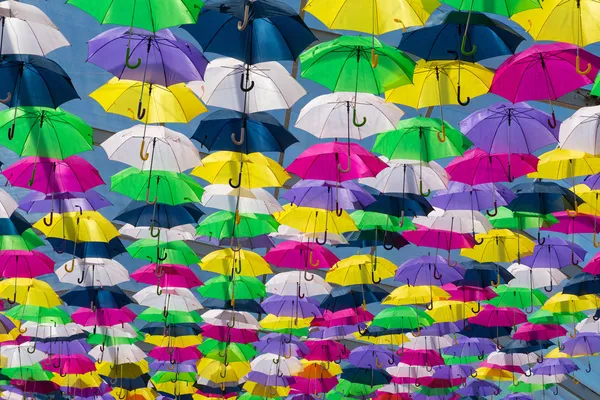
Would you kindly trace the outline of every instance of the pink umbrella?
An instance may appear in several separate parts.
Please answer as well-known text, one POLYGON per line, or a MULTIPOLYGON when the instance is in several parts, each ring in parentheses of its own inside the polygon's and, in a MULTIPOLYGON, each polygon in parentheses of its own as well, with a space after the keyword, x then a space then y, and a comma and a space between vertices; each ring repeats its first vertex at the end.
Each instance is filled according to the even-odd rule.
POLYGON ((438 352, 434 350, 420 350, 404 349, 404 351, 400 358, 400 362, 409 365, 418 366, 422 366, 431 367, 445 364, 444 360, 438 352))
MULTIPOLYGON (((535 45, 520 53, 511 56, 500 65, 494 76, 490 91, 507 99, 514 103, 523 101, 542 100, 555 100, 572 91, 593 83, 600 66, 600 58, 574 45, 565 43, 551 43, 553 44, 535 45), (579 57, 588 67, 586 71, 579 71, 579 57)), ((556 127, 556 120, 554 111, 552 111, 552 120, 547 121, 550 127, 556 127)))
POLYGON ((595 275, 600 275, 600 253, 597 253, 587 264, 583 269, 583 273, 584 272, 595 275))
POLYGON ((559 222, 548 227, 542 227, 541 230, 565 233, 565 234, 582 233, 600 233, 600 217, 589 214, 577 213, 566 211, 562 212, 554 213, 552 215, 556 217, 559 221, 559 222))
POLYGON ((231 328, 225 326, 216 326, 208 324, 202 325, 203 336, 206 338, 211 338, 222 342, 226 342, 228 341, 236 343, 247 344, 258 341, 258 335, 256 330, 231 328))
MULTIPOLYGON (((538 158, 532 155, 526 154, 489 154, 479 149, 471 149, 464 153, 463 156, 456 158, 449 163, 446 169, 452 180, 470 185, 474 185, 488 183, 507 182, 511 182, 516 178, 537 171, 538 158)), ((492 188, 493 193, 495 194, 494 188, 492 188)))
POLYGON ((338 383, 338 379, 335 377, 324 378, 320 377, 314 378, 298 377, 294 377, 294 382, 290 384, 291 390, 299 393, 308 394, 326 393, 333 389, 338 383))
POLYGON ((108 308, 92 310, 88 308, 80 308, 74 312, 71 316, 74 322, 83 326, 109 326, 122 325, 132 322, 136 319, 137 315, 126 307, 119 309, 112 309, 108 308))
POLYGON ((466 378, 458 378, 448 379, 429 377, 421 377, 416 380, 416 383, 420 386, 424 386, 430 388, 449 388, 463 384, 466 382, 466 378))
POLYGON ((191 288, 204 285, 203 283, 189 267, 180 265, 168 264, 161 264, 160 269, 165 273, 159 278, 155 275, 156 271, 156 264, 149 264, 137 270, 129 276, 138 282, 153 285, 159 284, 157 285, 161 287, 182 288, 191 288))
POLYGON ((41 363, 44 369, 48 371, 55 372, 62 375, 67 374, 84 374, 96 370, 95 362, 85 355, 81 354, 68 355, 68 356, 56 354, 50 356, 49 361, 45 361, 41 363), (58 367, 54 366, 58 364, 58 367))
POLYGON ((328 327, 350 325, 355 325, 374 320, 374 315, 361 307, 359 308, 352 308, 333 312, 329 310, 325 310, 323 313, 323 317, 314 318, 310 325, 314 326, 323 326, 328 327))
POLYGON ((288 268, 302 270, 310 270, 320 268, 329 268, 339 261, 338 257, 328 249, 315 243, 307 243, 292 241, 285 241, 270 249, 266 254, 264 258, 266 262, 281 268, 288 268))
POLYGON ((180 348, 176 348, 156 347, 149 352, 148 356, 160 361, 170 361, 174 363, 179 363, 192 360, 197 360, 202 358, 202 354, 195 345, 190 347, 180 348))
POLYGON ((566 329, 559 325, 547 324, 535 324, 528 322, 519 327, 513 334, 513 339, 529 341, 536 340, 549 340, 563 336, 567 333, 566 329))
POLYGON ((527 322, 527 317, 524 312, 516 308, 500 307, 496 307, 492 305, 484 305, 483 309, 475 316, 468 319, 470 323, 476 324, 488 327, 509 327, 518 325, 527 322))
POLYGON ((328 142, 314 145, 303 152, 287 167, 287 171, 305 179, 325 180, 339 182, 368 177, 375 177, 379 172, 389 166, 367 150, 355 143, 328 142))
POLYGON ((77 156, 71 156, 63 160, 39 157, 26 157, 13 164, 2 173, 12 185, 38 191, 47 194, 53 193, 74 192, 83 192, 105 183, 102 179, 98 171, 88 162, 82 158, 77 156))
POLYGON ((406 231, 402 233, 403 237, 408 241, 418 246, 428 247, 436 249, 436 257, 437 255, 437 249, 443 249, 448 251, 448 255, 447 264, 453 267, 457 265, 457 262, 450 262, 450 250, 467 248, 471 248, 475 246, 475 242, 473 236, 467 233, 463 234, 451 231, 439 230, 418 226, 418 230, 406 231))
POLYGON ((305 342, 310 351, 305 357, 306 360, 316 360, 333 361, 347 359, 350 352, 343 344, 333 340, 311 340, 305 342))
POLYGON ((46 255, 38 251, 12 250, 0 251, 0 275, 4 278, 34 278, 42 275, 54 273, 54 261, 46 255))
POLYGON ((451 295, 450 300, 466 302, 470 302, 474 301, 478 302, 482 301, 489 300, 498 296, 495 292, 488 287, 483 288, 474 286, 467 286, 465 285, 459 286, 450 283, 440 287, 451 295))

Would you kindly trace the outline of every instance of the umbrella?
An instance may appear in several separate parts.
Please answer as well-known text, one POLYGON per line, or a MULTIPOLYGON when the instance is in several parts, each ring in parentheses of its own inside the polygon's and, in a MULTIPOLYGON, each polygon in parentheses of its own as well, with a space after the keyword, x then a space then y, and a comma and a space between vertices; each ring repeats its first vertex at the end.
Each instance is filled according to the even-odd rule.
POLYGON ((120 308, 133 303, 131 298, 117 286, 112 287, 92 288, 83 287, 72 289, 61 296, 61 299, 71 306, 95 308, 120 308))
POLYGON ((292 78, 286 69, 280 64, 276 62, 266 62, 250 65, 232 58, 223 57, 212 61, 206 71, 204 84, 191 82, 190 86, 208 105, 220 107, 245 113, 251 113, 288 108, 307 93, 298 82, 292 78))
POLYGON ((366 308, 366 304, 377 303, 384 299, 388 294, 387 292, 374 286, 368 285, 350 285, 352 286, 335 287, 328 296, 321 301, 320 306, 322 309, 334 312, 349 309, 354 309, 360 307, 366 308))
POLYGON ((347 181, 339 183, 331 181, 319 180, 301 180, 283 194, 282 197, 294 204, 304 207, 308 207, 324 209, 331 211, 334 209, 344 209, 348 210, 357 209, 361 210, 375 201, 375 198, 368 193, 360 185, 353 181, 347 181))
POLYGON ((460 285, 476 286, 483 288, 488 286, 492 286, 496 287, 501 284, 506 284, 515 277, 502 266, 493 262, 478 262, 471 261, 461 264, 466 268, 462 279, 460 281, 460 285))
POLYGON ((511 262, 515 260, 519 260, 521 256, 525 256, 533 254, 534 246, 534 242, 521 234, 516 234, 509 230, 505 229, 494 229, 487 233, 477 234, 474 239, 482 243, 472 248, 462 248, 461 255, 468 257, 480 262, 511 262))
POLYGON ((561 126, 559 140, 561 148, 570 150, 581 151, 595 155, 600 154, 600 150, 596 139, 598 127, 600 107, 597 106, 593 107, 584 107, 576 111, 572 116, 565 120, 561 126))
POLYGON ((211 252, 201 259, 201 269, 222 275, 228 275, 236 273, 245 276, 257 276, 271 274, 272 272, 267 261, 256 253, 246 250, 240 250, 236 252, 231 249, 224 249, 211 252))
MULTIPOLYGON (((552 287, 553 285, 559 286, 560 282, 567 279, 567 276, 563 273, 555 269, 542 267, 532 268, 523 264, 513 264, 507 269, 515 278, 508 283, 510 287, 533 288, 547 287, 549 281, 552 287)), ((533 252, 537 251, 537 245, 533 252)), ((530 258, 530 256, 524 258, 530 258)))
POLYGON ((379 283, 382 279, 386 279, 393 276, 397 267, 389 261, 383 258, 370 255, 356 255, 339 261, 327 272, 326 281, 344 286, 362 284, 379 283))
POLYGON ((55 211, 59 213, 67 212, 83 211, 96 211, 102 208, 113 205, 107 199, 94 190, 89 190, 85 193, 69 192, 44 194, 39 192, 30 192, 19 201, 19 208, 29 213, 46 213, 55 211))
MULTIPOLYGON (((271 233, 276 232, 279 226, 279 222, 272 216, 267 214, 236 214, 232 212, 220 211, 210 215, 199 224, 196 231, 197 235, 202 236, 214 237, 219 239, 226 238, 237 238, 254 237, 271 233)), ((242 244, 238 238, 236 249, 241 248, 242 244)), ((229 245, 232 246, 235 241, 231 240, 229 245)))
POLYGON ((444 169, 437 163, 433 161, 428 162, 412 160, 395 159, 390 161, 383 156, 379 158, 388 164, 388 167, 378 173, 376 177, 360 178, 359 183, 373 188, 384 194, 396 193, 411 193, 424 195, 429 193, 433 190, 442 190, 447 189, 449 178, 444 169))
POLYGON ((440 190, 435 193, 430 202, 434 206, 446 210, 482 210, 507 205, 516 197, 512 191, 500 184, 481 184, 472 186, 457 182, 450 182, 447 189, 440 190))
POLYGON ((265 261, 276 266, 281 268, 302 269, 307 270, 317 268, 329 268, 339 261, 335 254, 325 247, 315 244, 292 241, 287 241, 279 244, 268 251, 264 258, 265 261))
POLYGON ((274 0, 246 3, 240 3, 233 1, 207 0, 195 25, 184 25, 184 29, 188 31, 200 44, 205 51, 235 58, 251 65, 267 61, 274 61, 295 60, 302 51, 316 39, 314 35, 294 9, 283 2, 274 0))
POLYGON ((238 212, 244 214, 272 214, 283 210, 279 203, 267 190, 260 188, 247 189, 245 188, 233 188, 229 185, 222 185, 216 184, 207 186, 206 185, 202 200, 203 205, 207 207, 233 212, 238 212))
POLYGON ((283 296, 292 296, 299 293, 301 297, 312 297, 320 295, 327 295, 331 292, 332 288, 324 279, 317 275, 312 275, 313 279, 309 281, 304 279, 303 275, 296 272, 285 272, 277 274, 268 280, 266 284, 266 290, 268 293, 277 294, 283 296))
POLYGON ((158 308, 162 307, 165 313, 172 311, 183 311, 187 312, 202 309, 203 307, 190 290, 185 288, 172 288, 166 287, 158 291, 153 287, 146 287, 134 295, 133 298, 138 304, 149 307, 158 308))
POLYGON ((166 264, 170 264, 189 265, 198 263, 200 260, 190 247, 183 241, 175 241, 164 243, 158 243, 152 239, 141 239, 128 246, 126 251, 134 258, 147 259, 154 263, 160 261, 166 264))
MULTIPOLYGON (((121 283, 129 281, 129 274, 126 268, 116 261, 110 259, 92 258, 87 258, 83 259, 75 259, 75 262, 68 262, 64 264, 56 270, 57 276, 61 282, 74 284, 87 287, 99 285, 104 286, 115 286, 121 283), (67 272, 70 271, 72 266, 72 272, 67 272)), ((154 277, 152 284, 156 283, 156 277, 154 277)))
POLYGON ((24 305, 29 305, 45 307, 54 307, 62 304, 61 300, 48 283, 36 279, 24 278, 11 278, 0 281, 0 298, 6 299, 11 304, 18 303, 24 305))
POLYGON ((63 239, 51 238, 46 239, 53 246, 53 250, 59 253, 65 253, 74 255, 79 258, 112 258, 125 252, 126 250, 119 238, 115 238, 107 243, 101 242, 89 242, 77 243, 63 239))
POLYGON ((203 285, 203 283, 190 268, 180 265, 150 264, 135 271, 131 276, 135 281, 151 285, 157 285, 161 287, 179 287, 190 288, 203 285), (156 274, 160 274, 164 272, 164 275, 157 281, 156 274))
POLYGON ((256 277, 236 275, 232 278, 228 275, 221 275, 210 279, 202 286, 197 289, 203 297, 224 300, 230 300, 233 302, 238 299, 242 300, 257 299, 265 296, 265 286, 256 277))
POLYGON ((480 0, 442 0, 442 2, 462 11, 473 11, 486 12, 510 17, 514 15, 531 9, 540 8, 540 4, 539 0, 519 0, 515 1, 511 0, 502 0, 490 3, 480 0))
POLYGON ((108 242, 112 239, 119 236, 119 233, 111 222, 107 220, 104 216, 96 211, 83 211, 79 212, 71 212, 59 214, 55 217, 50 216, 50 225, 46 224, 44 220, 39 221, 33 226, 48 237, 60 238, 75 242, 108 242))
POLYGON ((442 285, 462 279, 464 272, 464 268, 456 264, 453 268, 448 264, 446 259, 440 256, 421 256, 421 257, 410 259, 399 266, 396 272, 394 280, 414 286, 421 285, 442 285))
POLYGON ((147 226, 169 229, 179 227, 183 225, 190 224, 195 225, 204 214, 201 210, 191 203, 186 203, 174 206, 166 204, 149 205, 144 202, 131 201, 127 207, 122 210, 114 219, 129 224, 142 227, 147 226))
POLYGON ((540 155, 537 171, 529 174, 529 178, 560 179, 573 178, 573 186, 575 186, 574 177, 595 174, 600 172, 600 162, 590 154, 579 151, 558 148, 540 155))
POLYGON ((450 299, 450 294, 441 288, 434 286, 413 286, 405 285, 397 288, 392 291, 387 298, 382 301, 382 304, 389 305, 409 305, 424 304, 429 308, 433 307, 436 301, 445 300, 450 299))
POLYGON ((236 151, 248 154, 256 152, 283 152, 290 146, 298 141, 278 120, 268 113, 262 112, 247 114, 232 110, 219 110, 212 113, 201 121, 192 138, 198 141, 203 146, 212 151, 236 151), (240 132, 240 140, 238 145, 237 132, 240 132), (232 138, 232 132, 236 133, 232 138))
POLYGON ((0 252, 0 275, 4 278, 34 278, 41 275, 52 273, 54 268, 54 261, 44 254, 38 251, 8 250, 0 252))

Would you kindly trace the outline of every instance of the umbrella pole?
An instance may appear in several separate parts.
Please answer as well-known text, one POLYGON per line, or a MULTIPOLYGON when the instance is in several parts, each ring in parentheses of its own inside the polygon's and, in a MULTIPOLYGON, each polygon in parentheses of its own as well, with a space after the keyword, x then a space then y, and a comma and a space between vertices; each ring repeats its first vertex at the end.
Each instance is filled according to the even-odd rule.
POLYGON ((438 91, 438 96, 440 109, 441 123, 441 132, 438 132, 437 136, 439 142, 445 142, 446 138, 445 123, 444 121, 443 106, 441 90, 441 85, 439 77, 439 69, 436 65, 435 71, 438 91))
POLYGON ((514 179, 511 175, 511 152, 510 148, 511 116, 511 110, 509 107, 508 111, 507 130, 507 143, 508 149, 507 170, 507 175, 509 182, 513 182, 515 180, 514 179))
POLYGON ((473 55, 476 51, 478 46, 474 45, 473 45, 471 50, 470 51, 466 50, 466 43, 470 21, 471 16, 472 12, 473 4, 475 0, 471 0, 471 4, 469 8, 467 19, 465 26, 465 32, 464 32, 461 44, 461 48, 460 50, 463 55, 468 56, 473 55))

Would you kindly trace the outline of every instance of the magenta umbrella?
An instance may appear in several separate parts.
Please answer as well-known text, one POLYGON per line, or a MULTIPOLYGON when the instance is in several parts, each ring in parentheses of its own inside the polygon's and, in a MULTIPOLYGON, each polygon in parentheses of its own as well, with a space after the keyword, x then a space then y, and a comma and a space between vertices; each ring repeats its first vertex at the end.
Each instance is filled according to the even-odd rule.
POLYGON ((559 222, 548 227, 542 227, 541 230, 565 233, 565 234, 584 233, 600 233, 600 217, 589 214, 580 213, 576 213, 568 211, 553 213, 552 215, 557 218, 559 222))
POLYGON ((549 324, 535 324, 528 322, 520 326, 512 335, 513 339, 529 341, 538 340, 549 340, 566 335, 567 331, 566 329, 559 325, 549 324))
POLYGON ((92 310, 88 308, 80 308, 74 312, 71 316, 74 322, 83 326, 108 326, 123 325, 134 321, 137 316, 134 312, 125 307, 118 309, 112 309, 108 308, 92 310))
MULTIPOLYGON (((523 101, 544 100, 555 100, 572 91, 593 83, 600 67, 600 58, 574 45, 565 43, 550 43, 552 44, 535 45, 520 53, 511 56, 500 65, 495 74, 489 91, 501 96, 515 103, 523 101), (578 72, 579 68, 578 56, 585 65, 589 65, 588 70, 578 72)), ((552 120, 548 120, 548 125, 553 128, 557 125, 555 114, 552 109, 552 120)))
POLYGON ((442 230, 432 229, 417 225, 418 230, 406 231, 402 233, 405 239, 419 247, 428 247, 436 249, 436 255, 438 249, 448 250, 448 255, 447 264, 453 267, 457 265, 457 262, 450 262, 450 250, 454 250, 466 248, 473 248, 475 245, 475 240, 471 234, 462 234, 457 232, 442 230))
POLYGON ((46 255, 38 251, 12 250, 0 251, 0 275, 4 278, 34 278, 42 275, 54 273, 54 261, 46 255))
POLYGON ((160 278, 158 278, 156 273, 157 265, 155 264, 150 264, 140 268, 130 275, 136 282, 152 285, 157 285, 161 287, 181 288, 185 288, 189 289, 195 287, 203 285, 203 283, 189 267, 181 265, 169 264, 160 264, 160 268, 159 272, 160 278), (160 276, 160 271, 164 272, 160 276))
POLYGON ((339 261, 338 257, 328 249, 315 243, 305 243, 293 241, 285 241, 270 249, 266 254, 264 258, 267 262, 278 267, 302 270, 310 270, 320 268, 330 268, 339 261))
POLYGON ((494 298, 498 296, 493 290, 488 287, 483 288, 475 286, 471 286, 465 285, 457 286, 451 283, 444 285, 441 288, 451 295, 450 296, 449 300, 451 300, 466 302, 479 302, 489 300, 494 298))
POLYGON ((400 362, 408 365, 417 366, 424 366, 430 368, 440 365, 444 365, 445 363, 441 355, 437 351, 433 350, 419 350, 405 349, 401 355, 400 362))
POLYGON ((388 165, 360 145, 353 143, 330 142, 313 145, 303 152, 288 166, 287 171, 305 179, 323 180, 341 182, 368 177, 374 177, 384 169, 388 167, 388 165))
POLYGON ((96 370, 95 363, 87 355, 77 354, 65 356, 65 355, 54 354, 49 357, 50 362, 46 361, 41 363, 45 370, 57 373, 62 375, 69 374, 84 374, 96 370))
POLYGON ((191 347, 179 348, 156 347, 149 352, 148 356, 160 361, 170 361, 175 363, 179 363, 192 360, 198 360, 202 357, 202 353, 198 350, 196 346, 189 346, 191 347))
POLYGON ((488 327, 512 327, 527 322, 527 317, 525 313, 519 309, 506 307, 496 307, 492 305, 484 305, 482 310, 475 316, 468 319, 469 323, 471 323, 488 327))
POLYGON ((39 157, 27 157, 20 160, 2 172, 2 173, 12 185, 37 191, 47 194, 53 193, 74 192, 83 192, 105 183, 96 169, 88 162, 82 158, 77 156, 71 156, 63 160, 39 157))

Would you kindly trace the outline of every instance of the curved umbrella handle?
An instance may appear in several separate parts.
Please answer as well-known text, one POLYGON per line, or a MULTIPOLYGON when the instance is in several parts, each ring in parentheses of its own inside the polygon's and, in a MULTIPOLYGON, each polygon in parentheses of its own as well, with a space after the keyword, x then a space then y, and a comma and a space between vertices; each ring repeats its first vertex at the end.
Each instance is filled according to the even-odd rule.
POLYGON ((557 124, 556 116, 554 111, 552 111, 551 116, 552 116, 552 120, 548 119, 547 122, 548 126, 553 129, 556 128, 557 124))
POLYGON ((243 126, 240 131, 240 139, 238 140, 237 141, 236 134, 234 133, 231 134, 231 139, 234 144, 240 146, 244 143, 245 139, 245 129, 243 126))
POLYGON ((75 263, 75 257, 71 260, 70 268, 65 265, 65 271, 68 273, 72 273, 74 271, 75 263))
POLYGON ((12 299, 6 299, 9 304, 11 304, 11 305, 16 303, 16 299, 17 295, 16 289, 15 287, 14 295, 12 299))
POLYGON ((31 177, 29 181, 28 180, 28 185, 29 187, 33 186, 33 184, 35 180, 36 171, 37 169, 35 165, 33 166, 31 177))
POLYGON ((154 238, 155 238, 159 237, 161 229, 159 228, 161 227, 157 227, 155 232, 155 222, 153 218, 149 229, 150 231, 150 236, 154 238))
POLYGON ((375 276, 375 272, 374 268, 372 268, 371 273, 371 280, 373 284, 377 284, 381 282, 382 279, 381 278, 377 278, 377 280, 375 276))
POLYGON ((240 31, 244 31, 247 26, 249 21, 249 4, 246 4, 244 10, 244 17, 243 21, 238 21, 237 25, 237 29, 240 31))
POLYGON ((139 155, 140 159, 144 161, 148 160, 149 156, 149 153, 146 151, 145 146, 145 139, 142 139, 141 146, 140 145, 139 155))
POLYGON ((386 232, 383 239, 383 246, 386 251, 390 251, 394 248, 394 244, 392 243, 388 244, 386 239, 387 237, 387 232, 389 231, 386 231, 386 232))
POLYGON ((339 207, 339 203, 340 202, 336 201, 336 208, 335 212, 338 217, 341 217, 343 213, 344 209, 339 207))
POLYGON ((450 251, 448 251, 447 264, 452 267, 455 267, 458 263, 457 261, 453 261, 451 260, 451 256, 450 251))
POLYGON ((497 201, 494 201, 494 210, 495 211, 491 212, 489 210, 486 212, 488 216, 493 217, 497 215, 498 213, 498 208, 497 201))
POLYGON ((569 332, 569 336, 572 338, 576 338, 577 336, 577 332, 576 328, 572 331, 574 332, 569 332))
POLYGON ((346 173, 350 172, 351 168, 351 158, 350 154, 348 154, 347 159, 347 165, 346 169, 342 168, 341 164, 338 161, 337 167, 340 172, 346 173))
POLYGON ((77 281, 80 285, 81 284, 84 282, 85 278, 86 270, 82 268, 82 272, 81 277, 77 279, 77 281))
POLYGON ((473 313, 478 314, 481 310, 481 306, 480 302, 477 302, 477 308, 475 309, 471 308, 471 310, 473 313))
POLYGON ((478 360, 480 360, 480 361, 484 359, 485 357, 485 353, 482 351, 481 353, 477 355, 478 360))
MULTIPOLYGON (((357 325, 357 330, 360 335, 363 336, 367 333, 368 327, 365 326, 364 330, 361 329, 359 325, 357 325)), ((340 364, 337 361, 335 362, 338 364, 340 364)), ((341 361, 341 356, 340 358, 340 363, 341 361)))
POLYGON ((402 228, 405 222, 405 212, 404 207, 401 211, 401 214, 398 227, 402 228))
POLYGON ((241 76, 240 85, 240 89, 241 91, 246 93, 251 91, 254 87, 255 86, 255 82, 253 80, 251 81, 249 86, 245 86, 249 80, 249 73, 247 72, 245 76, 243 72, 242 72, 241 76))
POLYGON ((542 231, 538 230, 537 237, 537 242, 539 246, 544 245, 545 241, 546 243, 546 238, 541 238, 541 232, 542 231))
POLYGON ((168 369, 172 371, 172 370, 176 369, 175 368, 176 363, 170 363, 170 366, 169 364, 168 369))
POLYGON ((373 69, 377 67, 378 65, 379 57, 376 53, 374 48, 372 48, 371 51, 371 65, 373 69))
POLYGON ((545 286, 544 285, 544 290, 547 292, 552 292, 553 288, 553 283, 551 279, 550 286, 549 288, 545 286))
MULTIPOLYGON (((157 283, 156 292, 157 296, 161 296, 163 292, 162 288, 157 283)), ((169 316, 168 315, 166 316, 165 317, 165 318, 169 316)))
POLYGON ((443 275, 441 274, 439 274, 439 272, 437 268, 437 265, 434 266, 433 275, 434 279, 439 280, 437 281, 441 280, 441 279, 443 275))
POLYGON ((303 299, 305 298, 305 294, 301 293, 301 288, 299 283, 297 286, 297 296, 299 299, 303 299))
POLYGON ((238 175, 238 181, 235 185, 233 182, 232 178, 230 178, 228 183, 231 188, 236 189, 240 187, 241 186, 242 174, 241 169, 240 172, 238 175))
POLYGON ((151 201, 149 200, 150 192, 150 186, 148 185, 146 192, 145 200, 148 205, 152 205, 157 203, 158 198, 158 194, 155 194, 155 196, 153 200, 151 201))
POLYGON ((533 374, 531 370, 532 369, 528 369, 525 373, 524 371, 524 376, 529 377, 531 377, 533 374))
POLYGON ((49 221, 47 221, 45 216, 43 219, 43 222, 45 226, 49 227, 52 226, 53 222, 53 211, 50 212, 50 217, 49 221))
POLYGON ((476 235, 474 231, 472 234, 472 237, 476 245, 480 245, 483 244, 484 240, 483 238, 479 239, 476 238, 476 235))
POLYGON ((131 52, 131 51, 129 44, 126 50, 125 64, 127 68, 132 69, 136 69, 140 66, 142 61, 141 58, 138 57, 136 64, 130 64, 131 52))
POLYGON ((315 238, 315 242, 320 245, 325 245, 327 241, 328 232, 326 230, 324 233, 323 242, 320 241, 318 237, 315 238))
POLYGON ((441 143, 445 142, 446 138, 446 133, 445 126, 443 123, 442 126, 441 131, 438 131, 437 134, 438 141, 441 143))
POLYGON ((8 128, 8 138, 9 140, 13 140, 15 131, 15 123, 13 122, 12 126, 8 128))
POLYGON ((579 265, 580 261, 575 259, 575 254, 573 250, 571 256, 571 261, 573 265, 579 265))
MULTIPOLYGON (((168 318, 169 314, 169 311, 165 305, 163 308, 163 314, 164 318, 168 318)), ((174 351, 170 351, 171 354, 174 351)), ((167 351, 169 352, 168 348, 167 351)), ((162 291, 161 292, 162 294, 162 291)))
POLYGON ((496 288, 500 285, 501 281, 501 278, 499 270, 498 271, 497 276, 497 280, 496 282, 492 281, 490 281, 491 286, 495 288, 496 288))
POLYGON ((314 263, 313 256, 313 251, 311 250, 309 254, 309 263, 311 266, 316 268, 317 267, 320 265, 320 260, 318 260, 315 262, 314 263))
POLYGON ((464 101, 462 101, 461 96, 461 87, 459 84, 457 87, 457 101, 460 105, 464 107, 469 105, 471 100, 471 98, 467 96, 466 100, 464 101))
POLYGON ((154 275, 158 278, 162 278, 165 274, 166 273, 163 267, 159 264, 157 264, 155 268, 154 275))
POLYGON ((536 362, 540 364, 543 363, 544 359, 544 355, 542 353, 541 355, 537 357, 536 362))
POLYGON ((430 311, 433 310, 434 306, 433 301, 432 301, 428 303, 427 304, 425 307, 426 309, 430 311))
POLYGON ((592 370, 592 368, 590 364, 588 362, 588 366, 585 371, 587 372, 585 373, 590 373, 592 370))
POLYGON ((28 353, 31 354, 35 353, 37 345, 37 341, 34 341, 33 345, 32 347, 28 347, 27 350, 28 353))
POLYGON ((577 74, 582 75, 586 75, 591 71, 592 67, 592 66, 589 62, 586 69, 585 70, 581 70, 580 67, 580 56, 581 55, 577 54, 576 59, 576 70, 577 74))
POLYGON ((314 274, 310 274, 308 272, 306 269, 304 272, 304 279, 309 282, 314 280, 314 274), (309 275, 310 275, 310 277, 309 279, 309 275))
POLYGON ((421 330, 421 326, 419 325, 418 324, 417 331, 412 333, 413 336, 416 337, 420 337, 422 333, 421 330))
POLYGON ((0 99, 0 103, 6 104, 10 102, 12 98, 12 94, 13 93, 9 92, 7 93, 7 97, 3 99, 0 99))
POLYGON ((242 264, 241 260, 242 259, 238 260, 238 265, 236 266, 234 266, 235 272, 236 273, 239 275, 242 273, 242 264))
POLYGON ((143 107, 142 100, 140 99, 138 103, 137 114, 137 118, 142 121, 146 114, 146 108, 143 107))
POLYGON ((465 34, 463 36, 461 44, 461 53, 466 56, 470 56, 474 54, 477 50, 477 46, 474 44, 472 45, 472 49, 469 51, 466 50, 466 42, 467 36, 466 31, 465 34))
POLYGON ((59 254, 63 254, 66 250, 66 240, 63 240, 62 244, 61 242, 61 247, 57 247, 55 251, 55 252, 59 254))
POLYGON ((367 121, 367 118, 365 117, 362 118, 362 122, 359 123, 357 120, 357 111, 355 107, 353 110, 353 125, 356 127, 361 127, 365 125, 367 121))
POLYGON ((419 191, 422 196, 427 197, 431 194, 431 189, 428 188, 427 192, 423 192, 423 182, 421 179, 419 182, 419 191))
POLYGON ((168 255, 168 254, 165 249, 165 251, 164 256, 161 256, 160 253, 160 249, 161 248, 157 247, 157 259, 161 261, 165 261, 167 259, 168 255))

